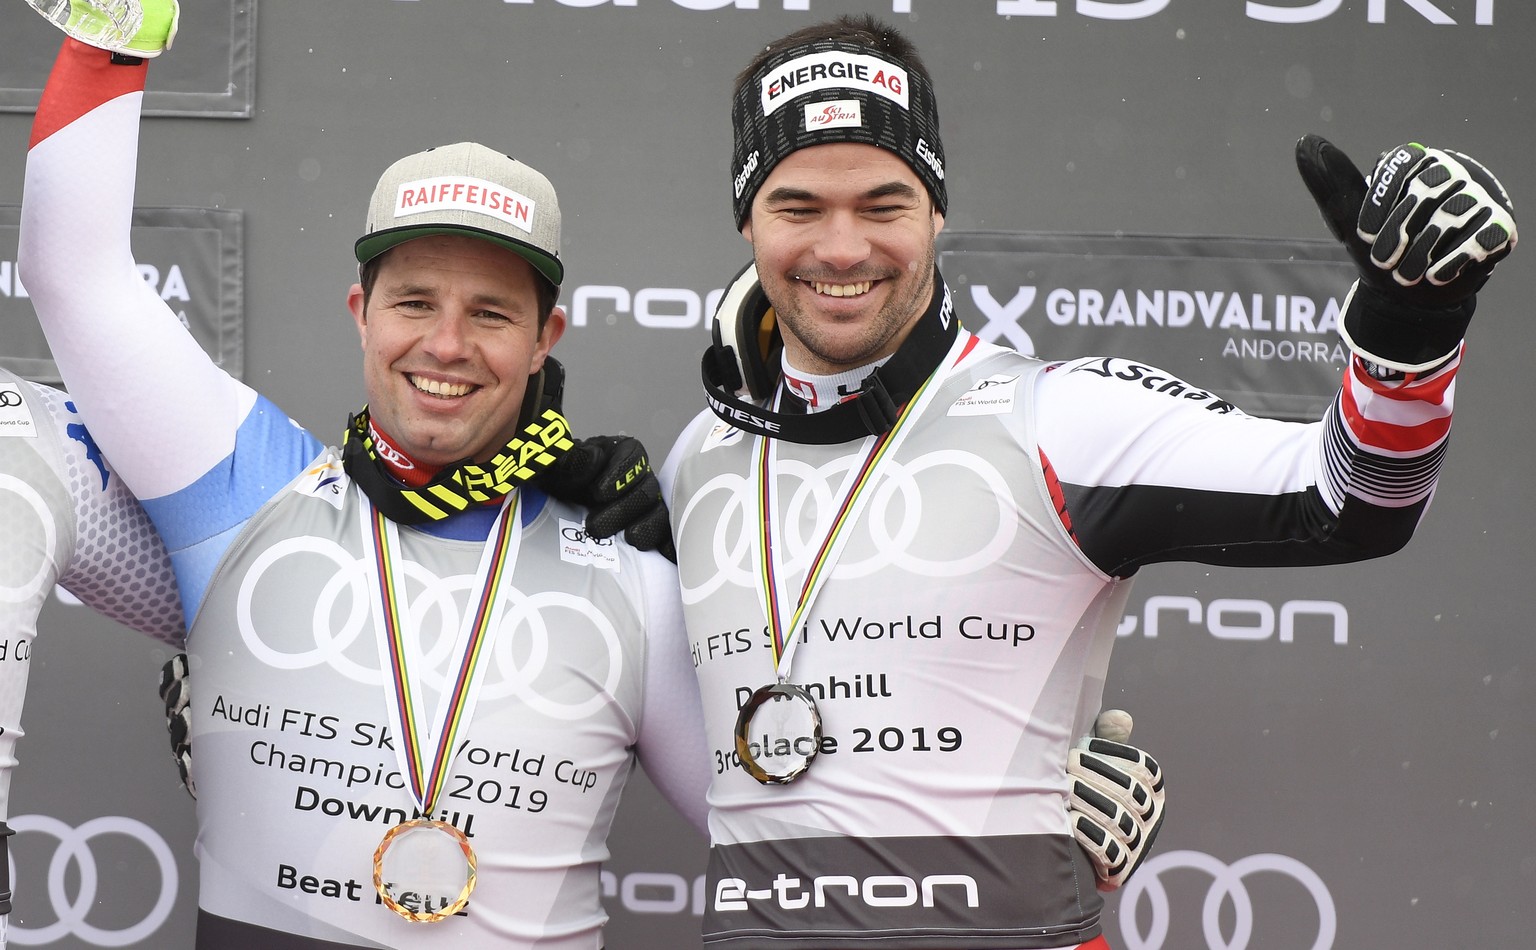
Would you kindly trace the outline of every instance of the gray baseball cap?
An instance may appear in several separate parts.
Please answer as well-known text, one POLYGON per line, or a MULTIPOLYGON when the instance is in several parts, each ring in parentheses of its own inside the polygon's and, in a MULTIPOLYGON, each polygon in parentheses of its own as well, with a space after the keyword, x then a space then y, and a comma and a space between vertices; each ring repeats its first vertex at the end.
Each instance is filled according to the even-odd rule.
POLYGON ((559 258, 560 216, 555 189, 545 176, 528 165, 480 144, 464 142, 430 149, 398 160, 385 171, 372 194, 364 235, 355 242, 355 255, 362 264, 404 241, 433 234, 465 234, 491 241, 525 258, 557 288, 563 280, 563 266, 559 258))

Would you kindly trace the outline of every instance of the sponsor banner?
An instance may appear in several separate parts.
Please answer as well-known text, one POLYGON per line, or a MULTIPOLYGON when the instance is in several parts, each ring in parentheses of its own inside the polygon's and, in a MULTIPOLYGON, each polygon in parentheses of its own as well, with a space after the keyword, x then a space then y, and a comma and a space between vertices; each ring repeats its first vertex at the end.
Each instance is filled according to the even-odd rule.
MULTIPOLYGON (((140 274, 178 316, 220 367, 238 379, 243 373, 243 212, 236 210, 166 208, 134 210, 132 240, 140 274)), ((0 327, 0 365, 31 380, 48 384, 62 383, 16 266, 20 207, 0 204, 0 327)))
POLYGON ((13 946, 37 946, 74 941, 70 946, 121 947, 148 941, 169 920, 178 896, 181 875, 173 849, 155 828, 133 817, 114 815, 97 816, 76 825, 46 814, 20 814, 8 821, 15 834, 10 844, 14 868, 12 881, 16 897, 7 936, 13 946))
POLYGON ((1275 853, 1253 854, 1231 862, 1194 849, 1153 853, 1123 887, 1119 900, 1120 945, 1130 950, 1171 950, 1176 947, 1203 947, 1242 950, 1264 946, 1296 946, 1325 950, 1334 947, 1339 920, 1333 896, 1323 878, 1305 863, 1287 855, 1275 853))
MULTIPOLYGON (((257 0, 204 0, 181 19, 171 54, 158 58, 150 74, 144 102, 144 114, 228 118, 250 118, 253 112, 255 19, 257 0)), ((0 31, 0 111, 34 112, 55 55, 64 34, 40 16, 17 4, 7 13, 4 31, 0 31)))
POLYGON ((939 264, 961 303, 964 324, 981 337, 1048 360, 1110 355, 1145 362, 1223 396, 1251 414, 1306 420, 1318 418, 1337 390, 1349 355, 1337 332, 1338 314, 1356 272, 1341 247, 1330 241, 1178 236, 944 231, 939 236, 939 264))
POLYGON ((900 836, 861 838, 822 836, 715 845, 711 846, 703 928, 705 944, 727 945, 730 940, 772 934, 776 945, 791 950, 815 950, 865 944, 850 934, 893 933, 907 938, 890 946, 921 946, 967 936, 975 946, 1058 947, 1096 936, 1100 901, 1097 893, 1081 891, 1080 882, 1094 877, 1084 852, 1067 835, 991 835, 972 837, 900 836), (992 939, 987 945, 973 939, 980 933, 992 939))
MULTIPOLYGON (((1367 3, 1344 4, 1341 0, 1246 0, 1230 5, 1245 21, 1272 24, 1303 24, 1331 20, 1373 24, 1402 23, 1469 27, 1494 25, 1496 13, 1512 0, 1372 0, 1367 3)), ((1027 22, 1057 19, 1122 22, 1172 15, 1191 16, 1186 7, 1167 0, 994 0, 963 5, 956 3, 943 11, 948 24, 969 16, 982 23, 999 18, 1027 22)), ((831 0, 500 0, 511 10, 531 7, 579 9, 584 15, 617 12, 626 8, 640 12, 701 12, 716 15, 786 12, 806 12, 830 16, 839 11, 831 0)), ((912 15, 914 19, 923 12, 923 0, 874 0, 864 5, 878 15, 912 15)), ((454 0, 426 0, 445 7, 454 0)))
POLYGON ((1276 602, 1265 599, 1225 597, 1203 599, 1183 594, 1154 594, 1145 599, 1140 612, 1124 614, 1117 628, 1117 638, 1136 636, 1151 640, 1164 636, 1182 637, 1197 636, 1200 631, 1219 641, 1248 643, 1273 642, 1280 644, 1303 643, 1316 646, 1348 646, 1350 618, 1348 606, 1342 602, 1325 599, 1288 599, 1276 602))

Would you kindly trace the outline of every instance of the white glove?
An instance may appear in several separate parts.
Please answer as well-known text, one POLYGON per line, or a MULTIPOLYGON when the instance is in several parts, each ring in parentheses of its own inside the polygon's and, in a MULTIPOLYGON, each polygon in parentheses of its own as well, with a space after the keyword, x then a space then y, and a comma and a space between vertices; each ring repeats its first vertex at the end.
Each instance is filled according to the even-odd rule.
POLYGON ((27 0, 30 4, 69 36, 83 43, 117 53, 139 58, 153 58, 171 47, 179 25, 179 5, 176 0, 27 0))
POLYGON ((1133 719, 1123 710, 1105 710, 1096 719, 1093 736, 1084 737, 1069 754, 1067 772, 1073 781, 1068 813, 1076 839, 1090 857, 1098 878, 1097 889, 1106 892, 1115 890, 1127 880, 1150 851, 1163 819, 1165 794, 1162 771, 1154 758, 1128 744, 1133 719))

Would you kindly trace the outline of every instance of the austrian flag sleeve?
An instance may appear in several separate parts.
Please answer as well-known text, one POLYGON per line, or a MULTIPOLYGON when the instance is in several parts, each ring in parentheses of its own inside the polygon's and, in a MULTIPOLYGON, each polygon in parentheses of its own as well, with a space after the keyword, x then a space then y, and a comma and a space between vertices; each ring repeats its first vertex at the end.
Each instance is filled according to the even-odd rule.
POLYGON ((1400 508, 1418 504, 1430 498, 1448 443, 1456 376, 1461 360, 1460 353, 1432 375, 1407 381, 1385 382, 1372 378, 1359 358, 1352 361, 1340 391, 1337 416, 1331 414, 1324 448, 1325 470, 1323 489, 1336 514, 1348 494, 1381 507, 1400 508))
POLYGON ((1432 496, 1448 440, 1459 355, 1432 373, 1398 380, 1377 380, 1358 356, 1343 374, 1340 391, 1318 422, 1300 423, 1249 416, 1224 399, 1144 364, 1122 359, 1086 358, 1055 365, 1039 383, 1039 447, 1049 487, 1072 539, 1093 564, 1108 577, 1128 577, 1150 562, 1187 561, 1234 566, 1292 566, 1342 563, 1387 555, 1409 542, 1432 496))

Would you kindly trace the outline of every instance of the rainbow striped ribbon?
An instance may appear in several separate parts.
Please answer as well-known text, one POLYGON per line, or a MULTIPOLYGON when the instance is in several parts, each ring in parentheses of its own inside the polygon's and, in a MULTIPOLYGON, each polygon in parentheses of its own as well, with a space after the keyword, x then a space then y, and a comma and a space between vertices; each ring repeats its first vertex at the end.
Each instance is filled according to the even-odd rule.
POLYGON ((474 598, 464 616, 451 655, 458 658, 429 723, 423 721, 424 694, 419 665, 412 662, 422 651, 420 633, 408 629, 406 595, 398 527, 363 498, 362 509, 364 543, 374 570, 373 607, 388 708, 397 732, 396 750, 408 787, 423 816, 430 817, 438 796, 450 775, 457 738, 470 722, 484 671, 482 662, 488 650, 504 579, 512 575, 521 539, 519 493, 513 492, 505 501, 482 552, 474 598))
POLYGON ((851 470, 840 489, 843 500, 827 533, 810 564, 792 611, 779 595, 782 566, 777 555, 783 550, 774 540, 772 492, 773 473, 778 464, 774 441, 760 436, 753 450, 758 511, 759 583, 779 682, 787 681, 798 640, 794 635, 829 576, 851 533, 844 530, 855 521, 869 497, 879 462, 892 455, 909 431, 908 422, 919 417, 939 386, 934 384, 970 350, 974 339, 963 333, 952 345, 940 369, 928 377, 905 404, 890 431, 865 439, 873 442, 860 465, 851 470))

